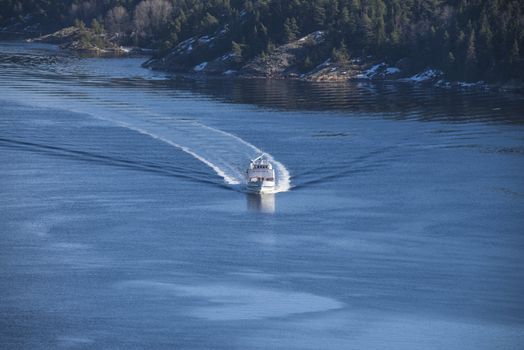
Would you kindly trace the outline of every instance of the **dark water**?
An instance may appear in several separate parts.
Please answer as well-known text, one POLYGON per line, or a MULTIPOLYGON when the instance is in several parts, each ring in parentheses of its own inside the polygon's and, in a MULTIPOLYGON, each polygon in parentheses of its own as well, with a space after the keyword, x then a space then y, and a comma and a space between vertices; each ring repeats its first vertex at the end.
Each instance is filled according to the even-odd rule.
POLYGON ((3 42, 0 46, 0 336, 1 349, 83 348, 88 349, 520 349, 524 347, 524 98, 476 90, 457 91, 398 84, 356 84, 310 85, 297 82, 170 79, 163 74, 139 68, 140 58, 110 60, 67 57, 52 46, 3 42), (263 197, 246 195, 242 190, 243 172, 248 160, 262 150, 270 154, 278 171, 279 193, 263 197))

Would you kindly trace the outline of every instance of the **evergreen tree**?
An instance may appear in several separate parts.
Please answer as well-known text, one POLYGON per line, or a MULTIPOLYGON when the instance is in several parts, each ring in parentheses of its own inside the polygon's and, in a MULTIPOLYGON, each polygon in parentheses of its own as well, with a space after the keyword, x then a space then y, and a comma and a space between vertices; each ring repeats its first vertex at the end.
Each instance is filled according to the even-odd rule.
POLYGON ((91 28, 94 32, 95 34, 99 34, 99 35, 103 33, 104 32, 104 28, 103 27, 97 20, 98 19, 93 19, 91 23, 91 28))
POLYGON ((207 35, 215 37, 222 31, 220 40, 205 59, 214 59, 232 49, 240 53, 239 58, 246 59, 272 50, 274 43, 281 44, 295 39, 299 34, 308 34, 316 30, 325 30, 327 40, 316 53, 308 52, 309 61, 314 64, 331 57, 339 59, 345 55, 360 56, 373 56, 393 62, 406 56, 420 68, 428 66, 442 69, 461 78, 468 77, 472 79, 496 78, 505 79, 524 74, 521 48, 524 44, 524 1, 519 0, 261 0, 12 0, 0 0, 0 27, 30 17, 48 32, 73 24, 85 31, 83 23, 91 23, 92 31, 101 34, 105 31, 123 43, 134 43, 153 48, 161 48, 166 52, 186 39, 207 35), (344 43, 348 49, 342 49, 344 43))
POLYGON ((519 60, 520 59, 520 55, 519 46, 517 41, 516 38, 513 42, 512 48, 510 52, 509 61, 510 64, 516 64, 519 60))
POLYGON ((320 29, 324 27, 326 19, 326 12, 324 6, 324 2, 319 0, 315 1, 311 1, 313 2, 312 14, 312 17, 314 25, 314 30, 320 29))
POLYGON ((346 45, 342 42, 339 48, 333 48, 331 54, 331 60, 334 62, 342 64, 346 64, 348 62, 349 58, 346 45))
POLYGON ((473 29, 469 36, 467 47, 466 58, 466 62, 470 65, 476 65, 477 61, 476 47, 475 32, 473 29))
POLYGON ((234 41, 233 40, 231 44, 231 48, 233 55, 235 56, 235 60, 238 64, 239 63, 243 61, 243 51, 242 46, 238 43, 234 41))
POLYGON ((284 25, 284 33, 286 42, 292 41, 296 39, 299 32, 299 28, 298 26, 295 18, 290 18, 288 17, 285 22, 284 25))

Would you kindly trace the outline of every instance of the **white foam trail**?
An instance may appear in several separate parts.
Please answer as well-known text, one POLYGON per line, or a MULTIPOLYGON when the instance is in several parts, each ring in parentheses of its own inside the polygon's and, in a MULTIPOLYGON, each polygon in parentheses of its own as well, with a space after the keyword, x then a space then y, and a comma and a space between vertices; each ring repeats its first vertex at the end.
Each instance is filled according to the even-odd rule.
POLYGON ((118 124, 124 127, 138 132, 171 145, 189 154, 198 160, 202 162, 214 170, 216 174, 223 178, 225 182, 229 184, 234 185, 241 184, 238 180, 229 176, 221 169, 210 161, 203 157, 199 155, 190 149, 174 142, 163 138, 144 130, 125 123, 119 122, 118 124))
POLYGON ((0 91, 3 97, 20 102, 33 105, 62 109, 66 106, 69 111, 88 114, 98 119, 110 121, 118 125, 151 137, 182 150, 209 167, 229 185, 240 185, 245 184, 245 172, 250 160, 263 153, 267 154, 268 159, 274 166, 276 174, 277 183, 275 192, 284 192, 290 189, 290 175, 285 166, 271 155, 237 136, 194 120, 174 116, 172 111, 164 109, 157 112, 151 104, 135 104, 145 99, 143 92, 134 99, 131 95, 137 91, 97 88, 87 88, 81 85, 65 86, 74 94, 61 94, 56 92, 64 89, 64 85, 58 84, 50 84, 46 79, 45 84, 41 84, 37 81, 31 81, 21 92, 5 83, 0 85, 0 91))
POLYGON ((280 162, 274 159, 272 155, 266 152, 265 152, 237 136, 218 129, 217 129, 201 124, 201 126, 214 131, 218 132, 235 139, 239 142, 254 150, 256 153, 260 154, 264 153, 267 157, 270 162, 276 167, 277 178, 278 182, 276 186, 276 192, 284 192, 289 190, 291 186, 290 183, 290 174, 287 168, 280 162))

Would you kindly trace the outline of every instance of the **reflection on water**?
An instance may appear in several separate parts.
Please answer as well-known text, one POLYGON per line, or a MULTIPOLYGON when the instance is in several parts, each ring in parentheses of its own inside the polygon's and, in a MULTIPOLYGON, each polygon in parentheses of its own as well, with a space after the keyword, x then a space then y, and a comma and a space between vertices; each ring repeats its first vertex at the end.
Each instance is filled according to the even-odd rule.
POLYGON ((53 86, 52 92, 71 95, 66 86, 72 86, 74 96, 78 97, 78 88, 124 88, 129 92, 136 89, 141 93, 152 91, 159 98, 149 96, 142 101, 156 99, 187 97, 186 92, 193 98, 206 98, 236 104, 247 104, 286 110, 297 110, 350 112, 352 116, 376 114, 382 118, 428 121, 479 121, 484 120, 517 123, 523 123, 521 110, 524 100, 521 94, 512 94, 476 89, 445 89, 432 86, 391 81, 381 82, 360 82, 321 83, 287 80, 200 78, 183 75, 173 75, 141 68, 144 58, 138 57, 114 60, 99 58, 81 59, 64 55, 54 46, 33 43, 24 45, 0 42, 0 66, 7 68, 0 72, 0 82, 28 81, 32 84, 14 84, 19 89, 32 89, 37 82, 58 83, 59 87, 53 86))
POLYGON ((523 101, 521 95, 495 93, 491 91, 475 89, 466 90, 437 88, 432 86, 395 82, 343 82, 330 84, 288 80, 238 79, 234 80, 212 79, 195 79, 191 77, 173 76, 169 80, 148 82, 151 87, 195 92, 231 103, 250 104, 272 108, 291 110, 335 111, 350 111, 356 115, 375 113, 379 114, 381 118, 426 120, 463 121, 493 120, 503 122, 522 123, 521 105, 523 101))
POLYGON ((258 212, 271 214, 275 212, 275 194, 246 194, 247 200, 247 206, 248 210, 258 212))

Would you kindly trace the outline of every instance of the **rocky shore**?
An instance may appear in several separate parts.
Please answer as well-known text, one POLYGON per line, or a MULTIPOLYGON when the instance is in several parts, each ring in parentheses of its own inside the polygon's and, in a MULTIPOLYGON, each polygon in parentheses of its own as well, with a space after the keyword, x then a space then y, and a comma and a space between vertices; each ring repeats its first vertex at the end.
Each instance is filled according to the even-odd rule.
POLYGON ((32 42, 39 42, 59 45, 63 49, 73 52, 85 55, 92 56, 117 57, 126 56, 133 53, 141 53, 142 50, 135 48, 127 48, 117 44, 115 38, 110 37, 103 33, 97 33, 89 28, 80 28, 73 26, 69 26, 53 33, 26 40, 32 42))
POLYGON ((370 64, 362 63, 359 59, 345 62, 334 62, 329 58, 325 58, 319 63, 310 67, 304 67, 304 62, 310 52, 322 52, 325 45, 325 32, 318 31, 286 44, 277 47, 268 54, 260 55, 246 61, 239 54, 232 51, 224 52, 217 51, 213 56, 213 49, 217 47, 225 34, 225 29, 213 36, 194 37, 182 42, 166 55, 160 58, 154 58, 144 63, 143 67, 181 73, 191 72, 202 75, 221 75, 251 78, 286 79, 295 79, 315 81, 343 81, 354 78, 364 70, 370 64), (201 57, 209 57, 209 60, 201 60, 201 57))
MULTIPOLYGON (((324 31, 317 31, 298 39, 274 48, 269 54, 263 54, 247 60, 237 52, 221 49, 230 46, 228 32, 229 28, 225 27, 213 34, 190 38, 181 42, 167 53, 160 57, 152 58, 143 63, 143 67, 177 73, 190 74, 196 76, 277 79, 290 79, 319 82, 374 81, 392 81, 431 85, 443 88, 477 88, 524 92, 524 82, 514 79, 509 81, 496 83, 476 82, 460 82, 447 80, 442 71, 428 67, 418 71, 407 58, 401 59, 394 63, 383 62, 374 57, 360 57, 342 60, 335 60, 326 51, 326 36, 324 31), (303 65, 311 53, 315 53, 318 61, 308 66, 303 65)), ((26 40, 29 41, 56 44, 68 51, 88 56, 121 57, 133 54, 151 54, 151 50, 119 46, 118 38, 109 36, 105 33, 98 33, 90 28, 81 28, 70 26, 53 33, 26 40)))
POLYGON ((442 71, 429 67, 418 71, 409 59, 405 58, 399 60, 393 64, 382 62, 373 57, 355 58, 342 61, 335 61, 329 55, 321 62, 308 69, 304 69, 303 61, 310 51, 322 52, 325 41, 325 32, 318 31, 286 44, 276 47, 271 53, 253 58, 246 62, 233 51, 221 52, 217 49, 226 33, 227 27, 213 36, 194 37, 180 43, 166 55, 160 58, 152 58, 142 65, 147 68, 185 74, 190 73, 199 76, 222 76, 246 78, 287 79, 321 82, 370 81, 395 81, 399 82, 432 85, 442 88, 473 88, 506 90, 511 91, 524 91, 524 82, 516 80, 494 84, 489 84, 483 81, 473 82, 448 81, 442 71), (202 57, 209 57, 209 60, 202 60, 202 57))

